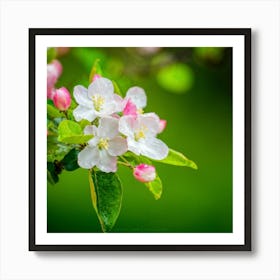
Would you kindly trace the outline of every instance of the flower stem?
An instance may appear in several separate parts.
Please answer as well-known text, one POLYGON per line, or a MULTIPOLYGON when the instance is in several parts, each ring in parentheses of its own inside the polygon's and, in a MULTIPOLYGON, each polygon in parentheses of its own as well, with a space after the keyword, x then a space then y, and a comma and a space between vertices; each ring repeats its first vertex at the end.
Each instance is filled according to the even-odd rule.
POLYGON ((69 119, 68 115, 67 110, 65 111, 61 111, 64 115, 66 119, 69 119))
POLYGON ((123 162, 124 161, 118 161, 119 164, 126 166, 132 169, 133 169, 133 166, 131 164, 123 162))

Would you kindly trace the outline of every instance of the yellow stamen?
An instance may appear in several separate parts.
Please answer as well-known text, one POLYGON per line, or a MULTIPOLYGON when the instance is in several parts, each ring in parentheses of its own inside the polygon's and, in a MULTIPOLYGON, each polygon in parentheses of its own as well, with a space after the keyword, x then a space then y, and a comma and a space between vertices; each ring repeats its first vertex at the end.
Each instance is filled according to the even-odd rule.
POLYGON ((108 138, 101 138, 98 144, 98 148, 101 149, 105 149, 106 151, 109 147, 108 139, 109 140, 108 138))
POLYGON ((143 114, 144 112, 145 111, 141 108, 137 109, 137 111, 138 114, 143 114))
POLYGON ((138 141, 143 138, 145 138, 145 132, 147 131, 147 127, 143 125, 142 125, 140 129, 136 132, 135 131, 134 137, 136 141, 138 141))
POLYGON ((101 96, 97 94, 98 95, 94 95, 92 98, 95 110, 99 112, 102 108, 103 104, 104 106, 105 100, 102 96, 101 96))

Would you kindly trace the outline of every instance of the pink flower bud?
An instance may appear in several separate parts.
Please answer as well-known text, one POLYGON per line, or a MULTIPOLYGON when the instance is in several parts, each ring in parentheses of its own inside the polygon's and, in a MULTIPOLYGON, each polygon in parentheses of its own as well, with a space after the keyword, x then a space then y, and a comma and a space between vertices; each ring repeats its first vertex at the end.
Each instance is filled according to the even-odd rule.
POLYGON ((161 119, 159 123, 159 129, 158 133, 160 133, 165 129, 167 122, 168 121, 164 120, 161 119))
POLYGON ((130 115, 136 117, 137 115, 137 108, 135 104, 128 99, 128 100, 125 106, 123 111, 123 115, 130 115))
POLYGON ((51 64, 53 67, 53 71, 55 71, 57 78, 61 75, 63 67, 62 69, 62 67, 61 63, 57 60, 53 60, 51 63, 51 64))
POLYGON ((93 77, 93 81, 94 81, 102 77, 101 75, 97 74, 96 73, 93 77))
POLYGON ((156 177, 155 167, 150 165, 144 164, 140 164, 134 168, 134 170, 133 174, 135 178, 139 181, 144 183, 148 182, 153 181, 156 177))
POLYGON ((53 60, 52 63, 48 64, 47 67, 47 97, 50 99, 52 99, 55 92, 54 87, 58 79, 62 72, 62 66, 58 60, 53 60))
POLYGON ((56 89, 54 94, 53 96, 53 100, 55 107, 62 111, 65 111, 70 107, 71 103, 71 97, 69 92, 65 87, 61 87, 63 88, 56 89))

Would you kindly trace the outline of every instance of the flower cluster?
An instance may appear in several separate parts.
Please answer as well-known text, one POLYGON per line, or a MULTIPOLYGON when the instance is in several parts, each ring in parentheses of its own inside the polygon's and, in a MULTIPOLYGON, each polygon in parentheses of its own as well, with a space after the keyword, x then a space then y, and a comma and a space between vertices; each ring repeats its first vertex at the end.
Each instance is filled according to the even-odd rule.
MULTIPOLYGON (((97 77, 90 85, 87 89, 81 85, 75 86, 73 95, 78 104, 77 108, 73 111, 73 115, 76 121, 86 120, 95 124, 86 126, 84 130, 84 134, 94 136, 88 142, 86 146, 78 155, 78 163, 80 167, 89 169, 95 166, 104 172, 117 172, 117 157, 122 155, 128 151, 132 152, 136 155, 142 155, 155 160, 163 160, 168 154, 168 147, 164 142, 157 138, 157 135, 162 132, 166 125, 166 121, 161 119, 154 113, 142 113, 147 103, 147 98, 144 90, 139 87, 133 87, 128 90, 124 99, 114 93, 114 88, 113 84, 109 79, 102 77, 97 77)), ((137 168, 142 172, 134 172, 135 178, 147 182, 155 179, 155 175, 149 173, 155 173, 154 167, 148 168, 141 166, 137 168)))
POLYGON ((162 182, 158 173, 153 165, 153 161, 165 164, 190 167, 197 170, 196 164, 181 153, 169 148, 158 136, 166 127, 166 120, 162 120, 155 112, 143 112, 148 102, 145 90, 137 86, 129 88, 124 97, 120 93, 117 83, 103 77, 98 60, 94 64, 90 73, 88 89, 81 85, 75 86, 73 90, 73 101, 67 87, 62 72, 62 66, 58 60, 54 59, 47 66, 47 162, 47 179, 50 184, 57 184, 63 170, 71 172, 80 168, 88 169, 88 177, 92 203, 103 232, 111 231, 116 222, 121 208, 123 189, 118 167, 122 165, 128 167, 135 179, 144 184, 147 190, 152 193, 156 201, 161 197, 163 190, 162 182), (58 88, 58 83, 66 86, 58 88))

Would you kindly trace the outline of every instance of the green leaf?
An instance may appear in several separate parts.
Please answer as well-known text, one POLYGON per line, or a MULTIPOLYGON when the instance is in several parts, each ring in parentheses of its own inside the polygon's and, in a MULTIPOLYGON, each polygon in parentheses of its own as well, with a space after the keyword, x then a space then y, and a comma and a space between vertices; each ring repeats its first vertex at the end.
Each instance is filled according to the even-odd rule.
POLYGON ((65 143, 74 144, 82 144, 87 143, 92 137, 93 139, 93 135, 84 135, 82 129, 79 124, 73 121, 68 120, 64 120, 59 124, 58 131, 59 137, 58 135, 58 140, 65 143))
POLYGON ((72 146, 66 145, 62 143, 57 141, 57 137, 55 136, 48 136, 47 139, 47 161, 52 162, 56 161, 55 160, 59 161, 63 159, 66 154, 72 149, 72 146))
POLYGON ((92 125, 90 124, 92 123, 87 120, 84 119, 80 121, 79 124, 82 130, 84 130, 84 128, 88 125, 92 125))
POLYGON ((154 196, 157 201, 161 196, 162 192, 162 184, 161 180, 157 174, 155 180, 151 181, 152 182, 145 183, 145 184, 149 190, 154 196))
POLYGON ((93 205, 97 213, 103 232, 107 232, 111 230, 115 224, 120 212, 122 200, 122 186, 119 177, 114 173, 106 173, 99 171, 92 171, 89 177, 91 192, 91 196, 93 205))
POLYGON ((112 81, 114 88, 114 93, 115 93, 121 96, 122 97, 123 96, 121 91, 116 81, 112 80, 112 81))
POLYGON ((78 165, 77 158, 80 151, 75 148, 74 148, 62 159, 61 163, 65 169, 65 170, 69 171, 73 171, 79 168, 80 166, 78 165))
POLYGON ((169 152, 167 157, 161 160, 157 160, 157 162, 173 165, 180 166, 184 166, 192 168, 197 170, 198 168, 196 164, 196 163, 191 160, 190 160, 181 153, 171 149, 169 149, 169 152))
POLYGON ((49 182, 54 185, 55 184, 58 182, 59 178, 58 177, 58 173, 57 175, 55 164, 52 162, 47 162, 47 178, 48 182, 49 182))
POLYGON ((47 53, 47 63, 50 63, 54 58, 55 60, 56 56, 57 52, 55 48, 51 47, 52 48, 48 48, 47 53))
POLYGON ((122 157, 123 157, 133 166, 134 166, 138 165, 142 163, 150 165, 152 164, 151 160, 150 160, 147 158, 143 156, 134 154, 134 153, 128 151, 128 152, 125 153, 122 157))
POLYGON ((59 118, 63 116, 58 109, 53 106, 49 104, 47 104, 47 115, 48 119, 52 119, 59 118))
POLYGON ((100 59, 96 59, 94 63, 90 73, 89 80, 90 84, 92 82, 95 75, 97 74, 101 76, 102 76, 103 73, 100 65, 100 59))

